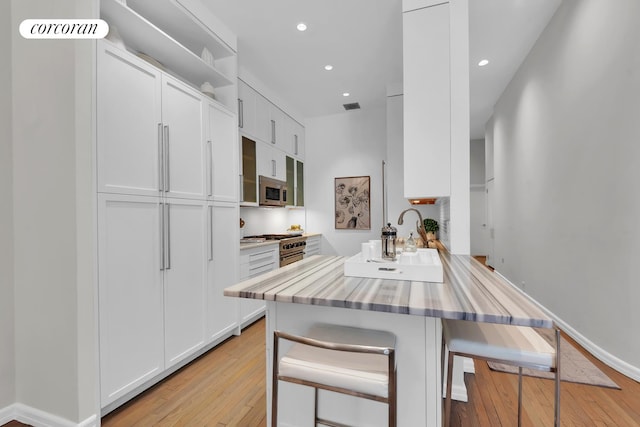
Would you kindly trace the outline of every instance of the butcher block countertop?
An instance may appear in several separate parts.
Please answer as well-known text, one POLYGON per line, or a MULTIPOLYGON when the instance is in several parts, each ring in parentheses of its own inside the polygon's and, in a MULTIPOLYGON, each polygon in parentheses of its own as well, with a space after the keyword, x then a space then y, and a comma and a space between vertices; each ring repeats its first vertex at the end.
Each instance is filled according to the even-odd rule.
POLYGON ((344 276, 344 263, 349 257, 316 255, 226 288, 223 294, 227 296, 300 304, 305 304, 453 319, 463 319, 475 321, 547 328, 553 327, 552 319, 507 282, 470 256, 464 255, 453 255, 441 250, 439 254, 443 265, 444 283, 437 283, 353 277, 344 276))

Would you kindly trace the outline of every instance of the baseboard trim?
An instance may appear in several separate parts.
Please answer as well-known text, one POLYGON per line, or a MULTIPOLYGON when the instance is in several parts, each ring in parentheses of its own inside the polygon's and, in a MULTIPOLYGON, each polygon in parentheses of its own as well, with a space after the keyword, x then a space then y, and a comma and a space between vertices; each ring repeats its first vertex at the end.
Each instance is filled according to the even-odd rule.
POLYGON ((640 367, 636 367, 618 358, 594 343, 548 309, 528 294, 518 287, 503 275, 495 269, 495 273, 507 282, 514 289, 542 310, 547 315, 552 318, 557 325, 569 336, 598 359, 613 369, 634 380, 640 382, 640 367))
POLYGON ((66 419, 20 403, 16 403, 0 410, 0 424, 4 424, 14 420, 26 424, 39 427, 97 427, 97 418, 96 414, 92 415, 78 424, 66 419))

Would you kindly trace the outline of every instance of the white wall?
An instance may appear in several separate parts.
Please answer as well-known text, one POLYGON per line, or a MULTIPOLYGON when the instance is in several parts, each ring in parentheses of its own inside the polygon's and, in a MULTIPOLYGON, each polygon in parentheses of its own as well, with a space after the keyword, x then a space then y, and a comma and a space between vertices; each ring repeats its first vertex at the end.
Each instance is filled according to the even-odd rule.
MULTIPOLYGON (((92 151, 92 41, 35 41, 22 39, 15 31, 12 44, 13 172, 15 319, 15 374, 17 402, 50 415, 74 422, 84 421, 96 413, 96 366, 94 311, 94 211, 92 151)), ((38 17, 91 17, 97 15, 97 2, 77 0, 13 0, 12 5, 12 29, 16 29, 23 19, 38 17)))
POLYGON ((487 255, 488 241, 488 232, 486 214, 485 167, 485 140, 472 140, 470 144, 470 246, 472 255, 487 255))
POLYGON ((640 2, 633 0, 608 1, 564 1, 496 105, 493 126, 495 193, 495 234, 496 268, 587 339, 621 360, 620 364, 640 379, 640 320, 637 260, 640 256, 640 167, 640 127, 637 122, 640 115, 640 2))
POLYGON ((381 166, 386 154, 386 109, 364 109, 326 116, 307 119, 305 123, 306 146, 305 181, 305 203, 308 230, 323 233, 323 242, 322 251, 326 254, 352 255, 360 251, 360 244, 371 239, 379 239, 382 225, 382 195, 381 166), (334 177, 371 176, 371 230, 335 230, 335 218, 334 177))
POLYGON ((0 267, 0 410, 15 402, 14 317, 13 237, 12 164, 11 123, 12 119, 11 100, 11 62, 6 60, 11 54, 11 2, 4 1, 0 3, 0 53, 4 59, 0 68, 0 201, 0 267))

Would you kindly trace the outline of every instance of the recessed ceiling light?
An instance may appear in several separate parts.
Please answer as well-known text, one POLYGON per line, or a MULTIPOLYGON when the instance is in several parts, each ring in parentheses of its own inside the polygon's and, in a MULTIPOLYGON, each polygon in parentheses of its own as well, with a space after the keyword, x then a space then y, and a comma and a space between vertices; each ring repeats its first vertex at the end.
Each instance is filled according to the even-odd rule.
POLYGON ((328 71, 332 70, 333 68, 333 66, 331 65, 325 65, 324 69, 328 71))
POLYGON ((481 67, 486 65, 490 62, 486 59, 481 60, 478 64, 478 66, 482 66, 481 67))
POLYGON ((347 97, 351 95, 350 94, 349 92, 344 92, 343 95, 343 97, 347 97))
POLYGON ((302 23, 298 23, 296 28, 301 32, 306 30, 307 29, 307 25, 305 23, 301 22, 302 23))

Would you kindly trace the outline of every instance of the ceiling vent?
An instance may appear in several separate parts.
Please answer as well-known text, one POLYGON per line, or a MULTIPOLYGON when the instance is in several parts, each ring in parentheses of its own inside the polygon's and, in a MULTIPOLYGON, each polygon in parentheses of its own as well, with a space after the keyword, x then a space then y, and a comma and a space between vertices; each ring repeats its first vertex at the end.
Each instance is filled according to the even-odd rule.
POLYGON ((360 109, 360 106, 358 102, 353 103, 343 104, 343 106, 347 111, 351 110, 360 109))

